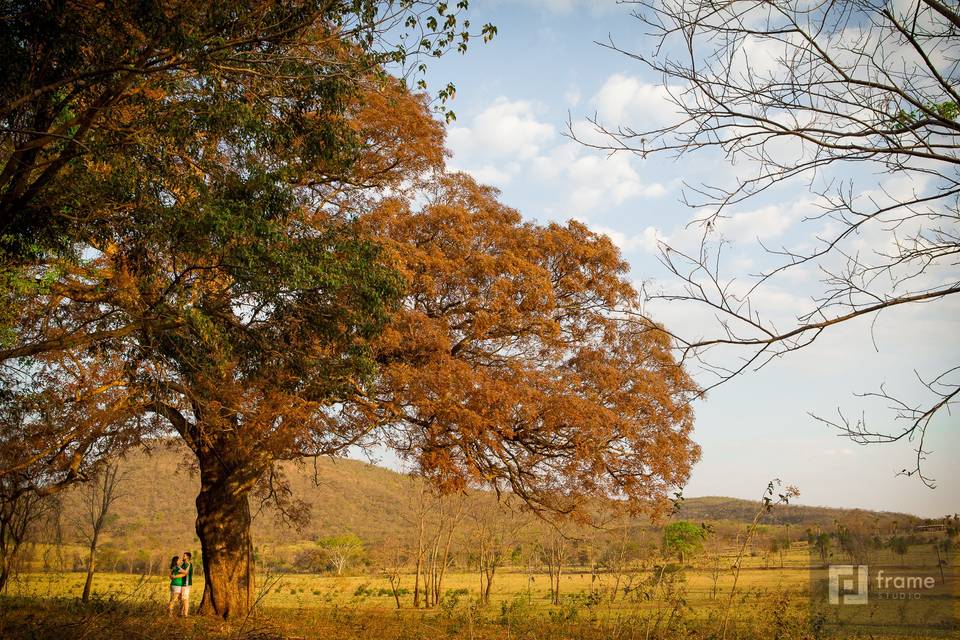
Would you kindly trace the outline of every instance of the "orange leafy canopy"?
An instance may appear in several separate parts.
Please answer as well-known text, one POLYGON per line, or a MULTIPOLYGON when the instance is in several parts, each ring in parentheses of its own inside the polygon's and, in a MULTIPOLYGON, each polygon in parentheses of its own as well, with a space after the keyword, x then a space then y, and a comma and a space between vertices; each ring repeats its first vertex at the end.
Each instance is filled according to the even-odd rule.
POLYGON ((496 201, 498 193, 459 173, 436 179, 419 210, 402 199, 389 199, 360 221, 368 234, 379 239, 409 285, 403 306, 376 345, 381 367, 375 402, 352 407, 355 420, 378 420, 388 442, 444 487, 453 491, 472 483, 491 483, 498 491, 511 490, 536 509, 581 513, 591 497, 618 497, 634 508, 661 507, 669 490, 685 483, 700 450, 691 439, 693 415, 688 402, 695 385, 670 354, 670 338, 659 326, 637 314, 639 296, 626 279, 627 266, 610 240, 575 222, 542 226, 522 222, 518 213, 496 201))

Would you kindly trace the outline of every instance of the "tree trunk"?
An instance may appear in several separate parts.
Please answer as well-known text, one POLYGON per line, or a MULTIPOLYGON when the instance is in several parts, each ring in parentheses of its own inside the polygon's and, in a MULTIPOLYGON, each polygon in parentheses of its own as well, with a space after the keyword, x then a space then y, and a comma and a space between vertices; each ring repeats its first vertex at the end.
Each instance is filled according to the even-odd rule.
POLYGON ((557 600, 556 590, 555 567, 552 554, 548 561, 548 565, 550 600, 551 604, 556 604, 557 600))
POLYGON ((446 570, 450 561, 449 554, 451 543, 453 533, 459 519, 459 510, 450 525, 443 551, 442 562, 439 569, 436 589, 437 599, 437 604, 439 604, 440 596, 442 592, 442 585, 446 570))
POLYGON ((938 565, 938 569, 941 576, 941 584, 945 584, 945 579, 943 567, 944 566, 944 562, 941 557, 940 548, 939 543, 934 543, 934 548, 937 554, 938 565))
POLYGON ((95 532, 91 542, 89 553, 89 557, 87 565, 87 571, 86 578, 82 594, 81 601, 85 603, 89 601, 89 597, 92 589, 92 583, 95 570, 96 561, 97 539, 97 532, 95 532))
POLYGON ((10 561, 5 557, 0 564, 0 593, 5 593, 11 572, 10 561))
POLYGON ((494 579, 496 570, 496 564, 489 564, 488 567, 487 577, 485 590, 483 594, 483 604, 489 604, 494 579))
POLYGON ((439 544, 441 532, 440 528, 438 527, 437 533, 432 544, 432 549, 429 550, 428 561, 428 570, 426 603, 427 608, 433 607, 437 602, 437 594, 435 589, 437 576, 437 561, 439 550, 439 544))
POLYGON ((420 604, 420 578, 421 574, 422 552, 417 558, 415 572, 415 581, 413 599, 413 604, 414 608, 419 608, 420 604))
MULTIPOLYGON (((418 531, 417 552, 415 572, 415 581, 413 599, 413 604, 414 608, 419 608, 421 600, 420 594, 421 572, 424 564, 425 546, 425 524, 426 512, 424 502, 423 486, 421 486, 420 500, 418 514, 418 522, 419 526, 418 531)), ((424 577, 424 585, 427 581, 424 577)))
POLYGON ((242 468, 233 473, 223 468, 223 461, 199 455, 201 488, 196 501, 198 515, 196 529, 201 546, 204 588, 199 610, 202 614, 213 615, 227 619, 244 617, 250 612, 254 598, 254 581, 253 550, 250 531, 251 517, 248 498, 252 483, 242 468))
POLYGON ((556 573, 556 587, 554 593, 554 604, 560 605, 560 585, 562 568, 561 566, 562 560, 558 558, 557 568, 556 573))
POLYGON ((481 539, 478 560, 478 566, 480 581, 481 604, 487 604, 486 600, 483 594, 485 593, 485 572, 484 557, 485 551, 482 539, 481 539))

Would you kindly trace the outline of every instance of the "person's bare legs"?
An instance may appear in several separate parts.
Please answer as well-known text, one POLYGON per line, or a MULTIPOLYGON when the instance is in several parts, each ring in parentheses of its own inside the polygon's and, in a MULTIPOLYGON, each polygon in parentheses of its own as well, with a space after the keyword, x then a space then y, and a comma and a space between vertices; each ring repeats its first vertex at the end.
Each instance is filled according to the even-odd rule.
POLYGON ((176 604, 178 599, 180 599, 181 593, 171 590, 170 597, 167 608, 168 612, 168 617, 173 617, 176 604))
POLYGON ((183 585, 181 588, 181 616, 188 617, 189 607, 190 592, 192 584, 192 554, 186 551, 181 554, 181 569, 185 574, 183 578, 183 585), (186 563, 187 569, 183 568, 186 563))

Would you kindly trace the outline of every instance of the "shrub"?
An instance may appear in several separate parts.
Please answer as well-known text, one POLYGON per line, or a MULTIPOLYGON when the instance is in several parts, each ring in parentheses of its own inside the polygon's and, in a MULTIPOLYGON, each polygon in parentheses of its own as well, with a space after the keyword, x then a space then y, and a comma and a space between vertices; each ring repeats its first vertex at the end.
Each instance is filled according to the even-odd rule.
POLYGON ((514 597, 513 601, 501 603, 501 612, 499 618, 499 623, 506 626, 519 626, 529 621, 532 617, 534 609, 527 595, 521 594, 514 597))

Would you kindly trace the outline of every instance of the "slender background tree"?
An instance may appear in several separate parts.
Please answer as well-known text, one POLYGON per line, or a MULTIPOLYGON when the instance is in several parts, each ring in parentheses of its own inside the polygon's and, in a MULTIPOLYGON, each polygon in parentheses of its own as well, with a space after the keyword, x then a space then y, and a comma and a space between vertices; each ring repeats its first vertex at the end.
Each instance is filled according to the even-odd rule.
POLYGON ((86 565, 86 576, 81 597, 81 602, 88 602, 92 590, 93 578, 97 568, 97 554, 101 536, 109 523, 110 511, 117 499, 121 497, 120 486, 124 478, 119 472, 119 466, 114 463, 107 463, 100 471, 97 477, 84 486, 82 499, 85 507, 85 520, 78 523, 78 528, 88 543, 88 557, 86 565))

